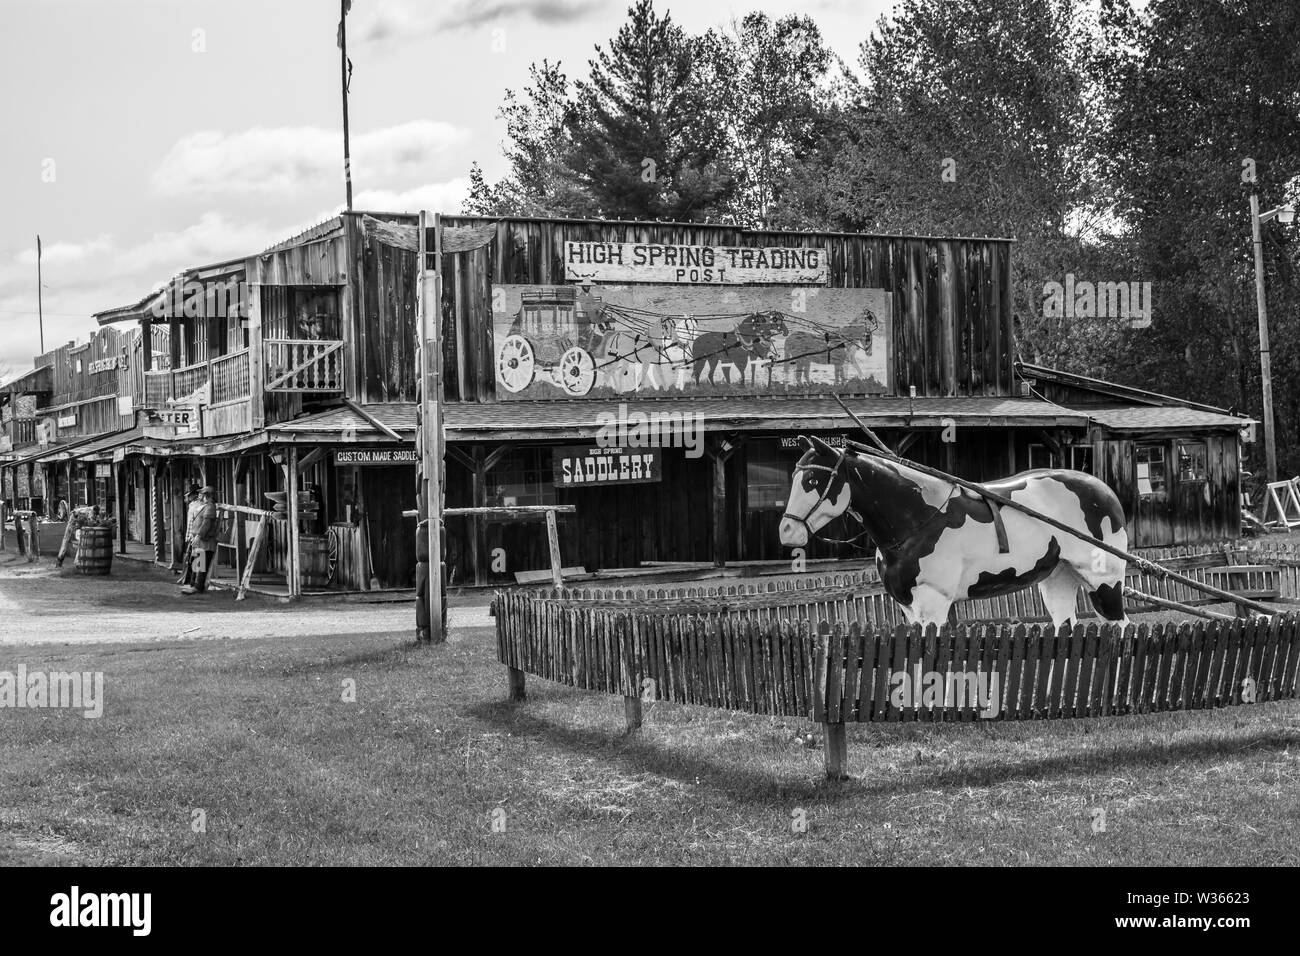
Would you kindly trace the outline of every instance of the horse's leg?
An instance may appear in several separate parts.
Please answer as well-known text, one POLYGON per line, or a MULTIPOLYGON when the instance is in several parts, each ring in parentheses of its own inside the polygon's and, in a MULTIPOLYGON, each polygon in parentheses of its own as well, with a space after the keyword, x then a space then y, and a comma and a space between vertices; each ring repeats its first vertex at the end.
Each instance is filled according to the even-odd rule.
POLYGON ((1063 624, 1075 622, 1077 593, 1081 582, 1074 568, 1062 561, 1051 574, 1037 585, 1044 604, 1052 620, 1053 626, 1058 628, 1063 624))
POLYGON ((910 605, 901 605, 907 624, 920 624, 924 626, 932 623, 940 627, 948 622, 949 612, 953 604, 953 599, 932 586, 925 584, 918 584, 912 588, 912 600, 910 605))
MULTIPOLYGON (((1087 557, 1078 557, 1072 567, 1083 585, 1093 606, 1105 620, 1128 623, 1123 598, 1124 572, 1125 565, 1122 560, 1093 547, 1087 557)), ((1114 541, 1121 548, 1126 547, 1127 541, 1126 537, 1114 541)))

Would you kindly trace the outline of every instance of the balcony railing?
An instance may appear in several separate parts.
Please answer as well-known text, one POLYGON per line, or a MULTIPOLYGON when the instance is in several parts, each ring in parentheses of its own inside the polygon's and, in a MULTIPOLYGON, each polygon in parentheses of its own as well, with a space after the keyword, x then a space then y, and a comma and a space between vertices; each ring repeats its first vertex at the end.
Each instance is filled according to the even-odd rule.
POLYGON ((248 348, 214 359, 210 362, 212 387, 211 402, 215 404, 247 398, 250 394, 250 354, 248 348))
POLYGON ((4 423, 4 434, 10 439, 12 447, 20 447, 36 443, 36 428, 37 420, 33 418, 18 418, 4 423))
POLYGON ((265 341, 265 391, 272 392, 336 393, 343 391, 343 342, 339 340, 297 340, 276 339, 265 341))
POLYGON ((247 398, 249 393, 248 349, 239 352, 172 370, 151 371, 144 374, 146 407, 157 408, 165 406, 168 401, 184 399, 204 387, 211 381, 213 385, 213 397, 203 404, 247 398), (219 382, 223 397, 215 398, 219 382))

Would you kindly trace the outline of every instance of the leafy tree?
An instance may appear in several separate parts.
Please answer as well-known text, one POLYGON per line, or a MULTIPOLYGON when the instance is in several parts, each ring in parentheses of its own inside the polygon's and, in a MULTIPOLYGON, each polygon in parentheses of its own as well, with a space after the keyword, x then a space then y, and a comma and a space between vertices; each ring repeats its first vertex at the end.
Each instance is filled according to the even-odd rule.
POLYGON ((700 40, 689 37, 667 14, 659 18, 650 0, 639 0, 629 11, 629 18, 606 48, 597 46, 588 79, 577 81, 576 109, 568 115, 566 126, 570 139, 564 162, 576 186, 592 197, 599 215, 646 219, 700 219, 716 213, 735 189, 734 176, 725 166, 726 130, 717 124, 711 99, 716 96, 700 40))
POLYGON ((1106 185, 1094 157, 1105 117, 1088 81, 1097 28, 1082 0, 1011 0, 991 5, 984 0, 905 0, 862 47, 860 66, 865 78, 852 103, 835 114, 821 151, 810 160, 814 188, 802 187, 800 194, 815 197, 814 216, 842 229, 917 234, 1003 235, 1019 239, 1013 259, 1014 300, 1024 358, 1054 363, 1067 354, 1091 363, 1097 346, 1115 337, 1108 323, 1067 324, 1043 316, 1043 284, 1076 269, 1086 242, 1099 238, 1109 205, 1106 185))
MULTIPOLYGON (((1155 284, 1155 314, 1151 328, 1137 333, 1115 357, 1113 373, 1122 380, 1259 415, 1261 408, 1253 255, 1248 206, 1248 190, 1258 188, 1262 210, 1284 201, 1287 182, 1300 171, 1300 72, 1300 10, 1296 5, 1244 0, 1154 0, 1140 16, 1118 3, 1107 4, 1108 48, 1121 52, 1102 79, 1112 117, 1106 149, 1119 196, 1118 212, 1128 229, 1126 245, 1137 268, 1155 284), (1257 183, 1242 182, 1251 167, 1257 183)), ((1300 425, 1300 297, 1294 280, 1294 235, 1272 223, 1263 229, 1279 457, 1284 474, 1295 474, 1300 461, 1295 435, 1300 425)))
POLYGON ((591 199, 575 186, 561 158, 571 145, 569 125, 577 109, 570 96, 570 81, 559 64, 545 61, 530 66, 530 84, 520 94, 508 89, 497 116, 506 122, 507 140, 502 148, 509 168, 505 177, 497 184, 488 184, 478 163, 473 164, 470 174, 471 189, 463 211, 483 215, 539 215, 573 216, 589 214, 593 208, 591 199))

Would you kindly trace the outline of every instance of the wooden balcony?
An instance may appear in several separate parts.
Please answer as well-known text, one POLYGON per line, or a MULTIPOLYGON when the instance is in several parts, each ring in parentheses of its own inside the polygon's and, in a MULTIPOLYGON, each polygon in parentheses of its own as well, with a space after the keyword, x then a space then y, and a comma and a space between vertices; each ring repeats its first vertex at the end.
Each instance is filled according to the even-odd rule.
POLYGON ((249 348, 210 360, 211 404, 217 404, 244 399, 250 397, 250 353, 249 348))
POLYGON ((344 343, 340 340, 305 340, 269 339, 264 341, 265 373, 265 392, 278 392, 331 394, 343 392, 344 383, 343 352, 344 343))
POLYGON ((4 435, 10 439, 12 447, 17 448, 33 444, 37 442, 36 431, 37 418, 17 418, 4 423, 4 435))

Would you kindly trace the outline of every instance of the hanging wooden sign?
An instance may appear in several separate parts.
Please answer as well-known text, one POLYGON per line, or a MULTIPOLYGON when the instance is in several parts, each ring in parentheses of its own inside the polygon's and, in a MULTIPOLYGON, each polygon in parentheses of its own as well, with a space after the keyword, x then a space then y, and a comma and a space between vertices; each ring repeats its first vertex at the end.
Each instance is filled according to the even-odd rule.
POLYGON ((646 282, 700 284, 827 284, 829 273, 829 256, 825 248, 704 246, 650 243, 585 242, 566 241, 564 262, 566 280, 582 282, 646 282))
POLYGON ((564 446, 553 449, 553 474, 555 487, 584 487, 657 482, 661 480, 661 450, 656 448, 564 446))
POLYGON ((336 466, 373 465, 393 465, 416 464, 419 459, 414 448, 404 449, 337 449, 334 453, 334 462, 336 466))

